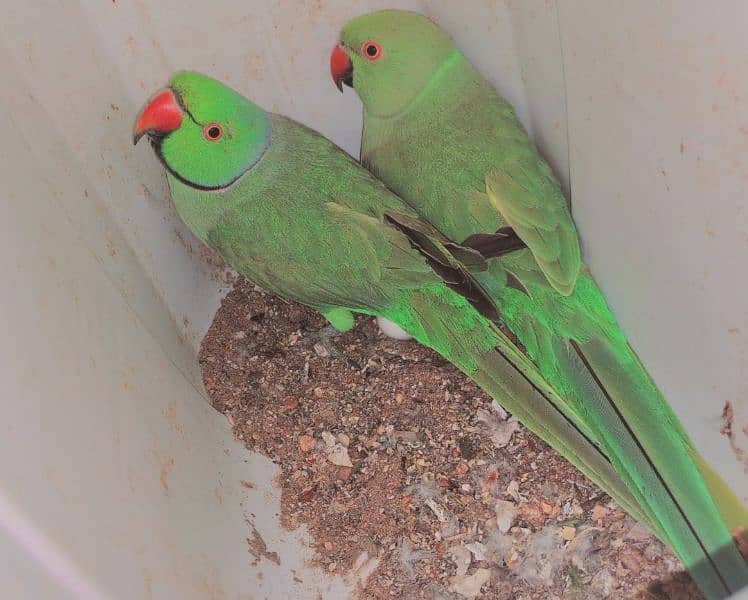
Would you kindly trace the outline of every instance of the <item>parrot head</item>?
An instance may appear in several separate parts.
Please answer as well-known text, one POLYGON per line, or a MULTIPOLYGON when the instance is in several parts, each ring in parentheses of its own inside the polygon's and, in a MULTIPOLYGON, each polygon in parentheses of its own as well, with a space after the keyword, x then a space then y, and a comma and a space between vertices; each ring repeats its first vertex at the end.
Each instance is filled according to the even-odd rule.
POLYGON ((428 18, 413 12, 393 10, 386 10, 361 16, 349 21, 342 29, 339 42, 332 52, 330 62, 331 74, 334 82, 342 92, 344 84, 353 87, 361 99, 367 113, 383 118, 398 114, 411 102, 428 83, 434 74, 456 49, 448 35, 428 18))
POLYGON ((148 136, 157 155, 169 173, 190 187, 203 190, 215 190, 229 186, 258 161, 269 143, 271 121, 264 111, 236 92, 220 82, 195 72, 181 72, 172 77, 167 87, 156 93, 139 113, 134 127, 133 138, 135 144, 144 136, 148 136))

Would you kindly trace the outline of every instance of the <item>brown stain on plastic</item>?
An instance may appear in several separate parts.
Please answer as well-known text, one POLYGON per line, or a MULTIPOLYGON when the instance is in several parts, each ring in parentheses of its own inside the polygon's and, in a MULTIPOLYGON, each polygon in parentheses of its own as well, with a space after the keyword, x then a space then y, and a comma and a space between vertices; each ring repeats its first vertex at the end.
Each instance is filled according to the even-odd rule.
POLYGON ((174 458, 169 456, 162 464, 160 472, 160 482, 166 496, 170 496, 170 490, 168 480, 169 475, 173 468, 174 464, 174 458))
POLYGON ((255 559, 253 565, 257 564, 264 558, 278 565, 282 564, 280 558, 277 552, 268 551, 267 546, 264 540, 254 524, 247 518, 247 523, 251 528, 252 537, 246 540, 249 548, 249 552, 255 559))
POLYGON ((214 497, 217 499, 218 503, 222 505, 223 503, 222 483, 219 481, 218 485, 214 488, 213 493, 214 497))
POLYGON ((166 419, 171 429, 181 435, 184 436, 184 430, 182 425, 179 421, 178 417, 176 401, 172 399, 166 407, 162 409, 162 414, 166 419))
POLYGON ((133 36, 129 35, 126 41, 126 47, 128 55, 134 57, 137 53, 137 42, 133 36))
MULTIPOLYGON (((722 426, 719 432, 728 439, 731 449, 737 460, 743 464, 745 473, 748 473, 748 458, 745 451, 737 445, 735 437, 734 410, 731 402, 727 401, 723 407, 722 418, 722 426)), ((741 430, 747 435, 748 425, 741 430)))

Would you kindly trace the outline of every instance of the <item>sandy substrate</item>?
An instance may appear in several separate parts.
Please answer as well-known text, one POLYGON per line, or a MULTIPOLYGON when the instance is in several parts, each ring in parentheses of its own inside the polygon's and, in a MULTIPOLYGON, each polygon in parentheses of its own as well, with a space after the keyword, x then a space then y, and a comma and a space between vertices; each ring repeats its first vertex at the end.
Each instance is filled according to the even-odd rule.
POLYGON ((360 318, 354 331, 335 338, 329 350, 316 334, 326 322, 307 308, 285 302, 241 280, 223 303, 203 343, 200 359, 206 387, 215 407, 227 415, 238 438, 250 449, 265 454, 281 467, 282 523, 289 528, 308 526, 320 568, 358 580, 360 598, 493 598, 497 599, 610 598, 702 598, 671 552, 549 447, 516 422, 451 365, 414 342, 400 342, 383 337, 373 320, 360 318))

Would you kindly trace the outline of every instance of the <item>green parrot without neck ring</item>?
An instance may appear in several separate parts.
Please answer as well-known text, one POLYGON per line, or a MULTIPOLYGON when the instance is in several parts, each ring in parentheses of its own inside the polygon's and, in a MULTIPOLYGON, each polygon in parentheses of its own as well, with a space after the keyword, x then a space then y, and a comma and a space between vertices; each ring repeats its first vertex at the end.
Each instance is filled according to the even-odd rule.
MULTIPOLYGON (((648 518, 599 448, 586 437, 587 433, 557 407, 562 404, 531 362, 492 321, 492 305, 473 278, 487 267, 480 253, 449 241, 419 219, 416 213, 367 171, 321 135, 289 119, 266 112, 221 83, 200 74, 187 72, 174 75, 168 86, 149 101, 138 116, 134 132, 135 142, 146 135, 166 170, 171 195, 180 216, 193 232, 240 273, 268 290, 318 310, 341 332, 353 327, 355 313, 385 317, 456 365, 520 420, 599 485, 608 490, 622 506, 646 523, 648 518)), ((491 244, 490 236, 482 242, 494 251, 517 242, 505 231, 491 244)))
POLYGON ((426 17, 414 13, 390 10, 364 15, 346 23, 331 57, 331 73, 341 92, 343 83, 353 87, 363 102, 364 122, 360 161, 445 237, 480 250, 482 237, 509 225, 528 247, 489 261, 489 268, 474 277, 500 313, 501 321, 515 334, 545 378, 563 400, 559 408, 582 427, 607 455, 659 536, 671 545, 709 598, 721 598, 748 584, 748 569, 729 532, 747 524, 746 510, 697 454, 684 429, 623 335, 588 269, 582 263, 577 233, 565 198, 547 163, 540 157, 511 108, 469 62, 444 31, 426 17))

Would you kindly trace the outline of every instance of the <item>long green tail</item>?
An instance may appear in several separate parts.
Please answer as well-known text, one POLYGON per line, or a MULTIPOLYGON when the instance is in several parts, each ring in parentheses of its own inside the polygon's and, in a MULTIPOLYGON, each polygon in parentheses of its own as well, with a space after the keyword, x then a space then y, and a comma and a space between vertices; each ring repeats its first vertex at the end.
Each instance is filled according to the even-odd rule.
POLYGON ((748 567, 736 547, 727 525, 734 517, 724 513, 740 505, 727 488, 697 454, 675 415, 619 329, 594 281, 583 273, 573 295, 563 300, 549 288, 531 289, 532 300, 511 293, 503 299, 503 313, 510 328, 524 344, 545 379, 566 399, 566 404, 592 431, 591 436, 600 446, 650 524, 655 524, 655 530, 673 549, 709 598, 723 598, 748 585, 748 567), (550 320, 563 311, 567 327, 561 319, 550 320), (543 315, 550 315, 547 322, 543 322, 543 315))
MULTIPOLYGON (((713 495, 727 489, 698 457, 680 424, 623 336, 590 337, 582 342, 570 340, 555 347, 555 366, 548 381, 561 375, 571 378, 563 383, 563 389, 579 389, 562 401, 524 354, 496 327, 476 311, 463 297, 443 286, 434 286, 409 293, 398 307, 385 315, 461 369, 532 431, 541 437, 597 484, 610 493, 629 514, 645 524, 673 548, 709 598, 725 598, 748 584, 748 567, 738 551, 713 495), (569 405, 597 436, 593 442, 562 410, 569 405)), ((736 499, 730 506, 740 506, 736 499)))
POLYGON ((482 316, 461 296, 441 284, 412 292, 404 296, 399 306, 383 315, 399 325, 421 343, 435 350, 469 376, 531 431, 543 439, 596 484, 607 491, 629 514, 650 527, 665 540, 664 533, 656 522, 652 521, 603 453, 575 424, 559 407, 564 404, 548 385, 532 363, 501 330, 482 316))
POLYGON ((573 344, 602 393, 600 419, 603 429, 614 432, 614 438, 620 442, 619 450, 632 475, 640 475, 639 490, 647 497, 652 512, 661 524, 678 556, 710 597, 724 597, 748 585, 748 566, 738 550, 706 482, 693 457, 695 451, 687 435, 669 406, 630 347, 628 343, 599 337, 582 344, 573 344))

